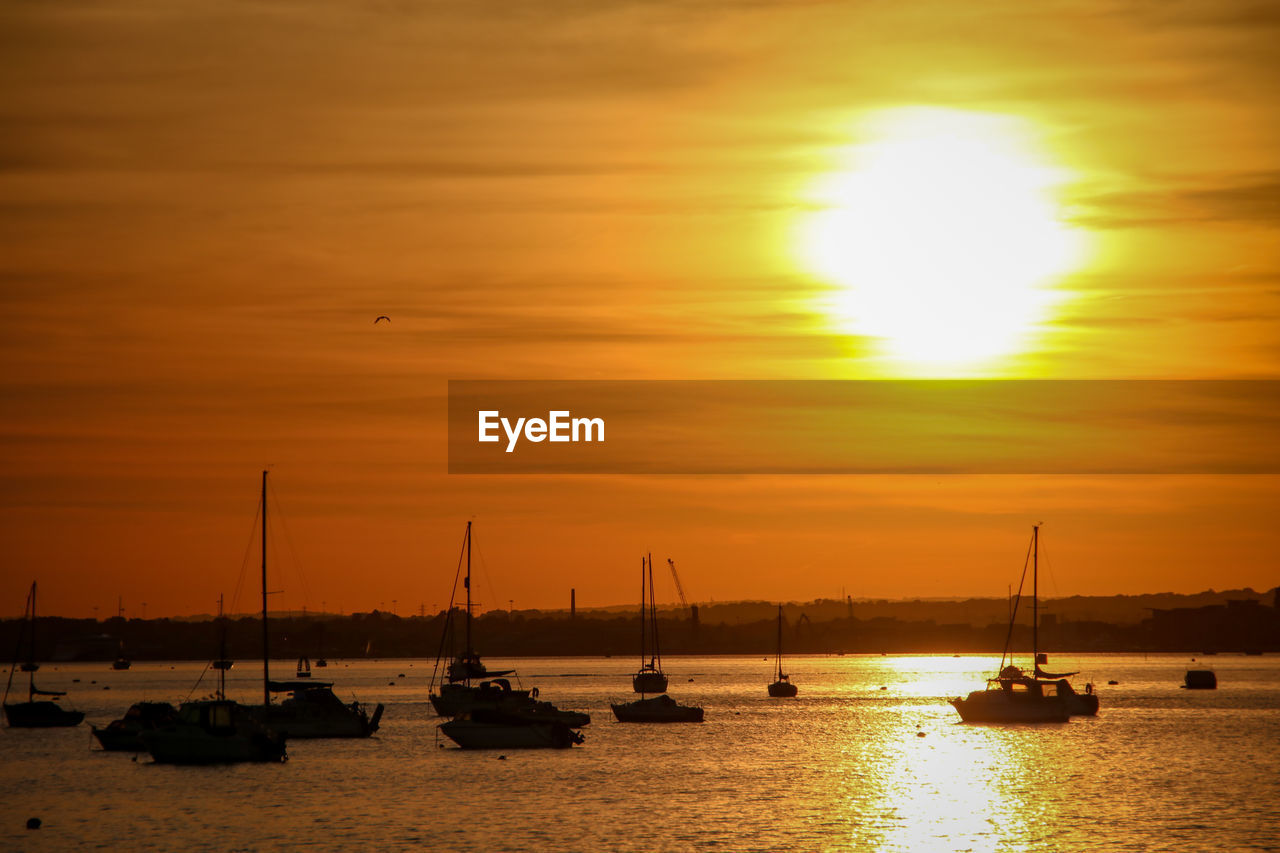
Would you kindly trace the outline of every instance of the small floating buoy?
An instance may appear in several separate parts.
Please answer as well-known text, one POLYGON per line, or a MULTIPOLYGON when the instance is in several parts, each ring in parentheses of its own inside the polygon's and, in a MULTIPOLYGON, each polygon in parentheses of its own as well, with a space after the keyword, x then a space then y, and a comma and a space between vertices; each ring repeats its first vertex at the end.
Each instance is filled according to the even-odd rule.
POLYGON ((108 685, 105 685, 101 688, 104 690, 109 690, 112 688, 108 685))
POLYGON ((689 678, 688 681, 690 683, 694 682, 694 680, 693 678, 689 678))
POLYGON ((885 691, 887 690, 887 686, 881 686, 878 690, 885 691))
POLYGON ((395 682, 393 680, 392 682, 388 682, 389 686, 395 686, 395 682))
POLYGON ((404 678, 406 677, 404 673, 399 673, 397 677, 398 678, 404 678))
POLYGON ((26 828, 30 830, 38 829, 41 827, 42 823, 41 819, 37 817, 32 817, 27 820, 26 824, 26 828))
POLYGON ((741 712, 735 712, 735 714, 736 716, 741 715, 741 712))
POLYGON ((499 755, 498 758, 498 760, 506 760, 506 756, 504 755, 499 755))
POLYGON ((926 737, 926 733, 922 731, 917 731, 916 735, 921 738, 926 737))

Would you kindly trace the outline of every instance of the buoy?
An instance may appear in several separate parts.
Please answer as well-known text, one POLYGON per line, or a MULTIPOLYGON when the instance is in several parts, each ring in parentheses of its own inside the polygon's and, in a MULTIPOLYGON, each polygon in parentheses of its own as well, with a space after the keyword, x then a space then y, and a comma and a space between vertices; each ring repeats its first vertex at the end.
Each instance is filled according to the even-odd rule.
POLYGON ((405 674, 403 673, 399 673, 397 677, 398 678, 404 678, 405 676, 405 674))
POLYGON ((395 686, 395 682, 393 680, 392 682, 388 682, 389 686, 395 686))
POLYGON ((926 733, 922 731, 919 731, 916 733, 918 737, 922 738, 926 736, 926 733))
POLYGON ((887 690, 887 686, 882 686, 879 688, 882 692, 883 691, 887 690))
POLYGON ((41 819, 37 817, 32 817, 27 820, 26 824, 26 828, 30 830, 38 829, 41 827, 42 823, 41 819))
POLYGON ((694 680, 693 678, 689 678, 688 681, 690 683, 694 682, 694 680))
POLYGON ((109 690, 112 688, 108 685, 105 685, 101 688, 104 690, 109 690))
POLYGON ((506 760, 506 756, 504 755, 499 755, 498 758, 498 760, 506 760))

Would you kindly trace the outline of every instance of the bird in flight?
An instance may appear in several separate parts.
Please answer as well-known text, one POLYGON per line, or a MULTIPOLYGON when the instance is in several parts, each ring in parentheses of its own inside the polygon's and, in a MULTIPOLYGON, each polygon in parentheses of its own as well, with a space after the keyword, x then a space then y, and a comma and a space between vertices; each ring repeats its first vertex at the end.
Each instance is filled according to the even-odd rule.
POLYGON ((384 320, 390 323, 391 321, 390 317, 386 315, 380 315, 374 320, 375 326, 379 322, 384 320))

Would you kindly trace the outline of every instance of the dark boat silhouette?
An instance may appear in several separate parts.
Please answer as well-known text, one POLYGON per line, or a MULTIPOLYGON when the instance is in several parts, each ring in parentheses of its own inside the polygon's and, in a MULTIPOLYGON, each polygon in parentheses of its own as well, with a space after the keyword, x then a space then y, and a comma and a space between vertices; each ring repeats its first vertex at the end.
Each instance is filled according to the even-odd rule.
MULTIPOLYGON (((538 698, 537 688, 526 690, 513 687, 505 676, 514 674, 514 670, 489 670, 474 649, 472 639, 471 563, 472 545, 472 524, 468 521, 459 564, 460 573, 465 559, 464 589, 466 594, 464 616, 464 650, 459 654, 451 657, 441 670, 446 657, 445 648, 452 634, 457 579, 452 591, 432 678, 429 699, 437 714, 442 717, 465 718, 475 723, 491 723, 500 717, 504 726, 519 725, 523 722, 540 725, 554 721, 575 728, 590 724, 590 716, 582 712, 561 710, 551 703, 538 698)), ((452 726, 451 731, 475 729, 479 726, 452 726)), ((467 735, 473 739, 483 735, 467 735)))
POLYGON ((37 728, 68 727, 77 725, 84 720, 84 713, 63 708, 53 701, 36 697, 60 697, 66 695, 63 691, 40 690, 34 683, 34 674, 39 668, 35 661, 35 641, 37 585, 33 580, 27 598, 23 622, 20 628, 14 663, 10 670, 3 701, 3 709, 9 726, 15 728, 37 728), (28 674, 28 701, 10 703, 8 699, 15 671, 20 670, 28 674), (17 659, 20 655, 24 638, 27 639, 27 660, 19 667, 17 659))
POLYGON ((950 702, 965 722, 1006 723, 1066 722, 1073 715, 1096 715, 1099 703, 1091 684, 1087 685, 1085 694, 1076 693, 1068 679, 1076 672, 1050 673, 1040 669, 1040 664, 1047 663, 1047 656, 1038 651, 1038 525, 1034 525, 1030 556, 1033 582, 1032 599, 1032 649, 1033 675, 1029 675, 1012 663, 1011 643, 1021 589, 1010 614, 1009 627, 999 673, 989 680, 986 689, 971 692, 966 698, 953 698, 950 702))
POLYGON ((798 692, 798 687, 790 682, 789 676, 782 671, 782 644, 783 608, 779 603, 777 622, 777 646, 775 668, 775 681, 768 685, 768 695, 777 698, 786 698, 795 697, 798 692))

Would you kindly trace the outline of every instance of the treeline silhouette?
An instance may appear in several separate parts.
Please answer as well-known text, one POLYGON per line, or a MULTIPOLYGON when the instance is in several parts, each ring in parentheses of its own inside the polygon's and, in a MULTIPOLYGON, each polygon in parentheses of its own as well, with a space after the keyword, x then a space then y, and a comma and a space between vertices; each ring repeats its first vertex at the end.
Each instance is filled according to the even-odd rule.
MULTIPOLYGON (((1152 612, 1152 617, 1132 624, 1042 617, 1040 650, 1068 652, 1129 652, 1280 651, 1280 609, 1257 601, 1152 612)), ((817 620, 794 610, 784 628, 784 644, 789 654, 890 653, 999 653, 1008 632, 1007 620, 997 618, 984 625, 880 617, 861 619, 846 615, 817 620)), ((377 611, 346 616, 272 615, 269 623, 272 658, 434 658, 441 649, 446 614, 405 617, 377 611)), ((38 619, 36 658, 45 661, 111 660, 121 653, 134 660, 195 660, 216 658, 223 622, 167 619, 73 619, 51 616, 38 619)), ((638 655, 640 630, 638 614, 582 614, 496 611, 474 618, 474 648, 484 656, 638 655)), ((663 654, 770 654, 775 645, 776 623, 772 618, 710 623, 676 610, 658 621, 663 654)), ((261 657, 261 621, 249 616, 225 619, 227 654, 236 660, 261 657)), ((0 648, 15 649, 21 620, 0 621, 0 648)), ((444 653, 460 651, 462 614, 455 610, 452 631, 443 644, 444 653)), ((1029 648, 1030 624, 1015 627, 1015 642, 1029 648)))

